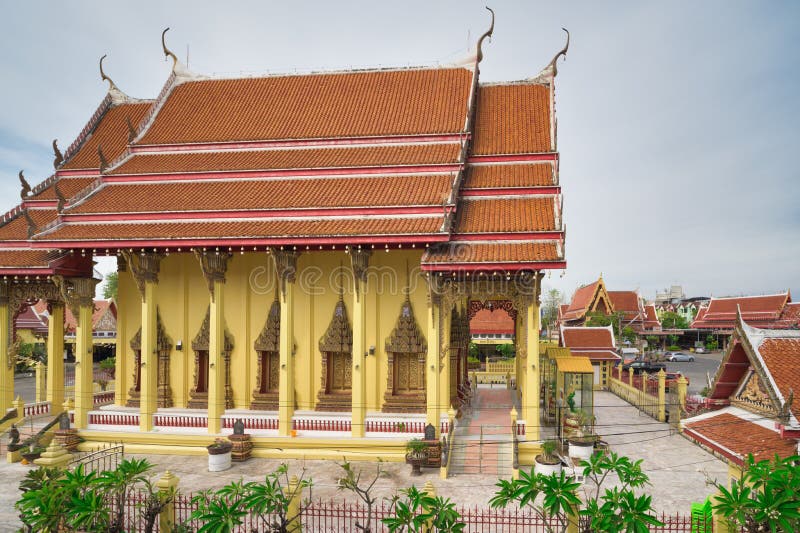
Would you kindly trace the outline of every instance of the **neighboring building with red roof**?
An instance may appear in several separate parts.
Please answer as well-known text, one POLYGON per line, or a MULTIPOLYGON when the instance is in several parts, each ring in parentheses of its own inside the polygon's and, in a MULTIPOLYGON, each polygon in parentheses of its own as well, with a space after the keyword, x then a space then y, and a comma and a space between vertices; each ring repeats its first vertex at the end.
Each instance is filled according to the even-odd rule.
POLYGON ((481 344, 505 344, 514 343, 515 323, 513 318, 508 313, 501 309, 480 309, 470 321, 470 332, 473 342, 481 344))
POLYGON ((559 323, 568 326, 579 326, 585 323, 590 313, 600 313, 604 315, 611 315, 618 314, 620 318, 620 324, 623 328, 629 326, 639 333, 654 332, 661 332, 661 325, 654 307, 650 305, 647 307, 637 291, 607 291, 602 275, 597 281, 576 290, 569 304, 559 307, 559 323))
POLYGON ((701 329, 723 334, 731 334, 734 329, 738 311, 740 311, 743 319, 746 323, 756 327, 768 329, 791 329, 800 327, 800 314, 798 305, 792 303, 790 292, 771 295, 712 298, 706 307, 701 307, 695 319, 691 324, 692 329, 701 329))
POLYGON ((707 401, 714 410, 682 421, 685 435, 728 460, 733 474, 738 476, 741 467, 748 454, 753 454, 756 460, 770 459, 776 454, 785 457, 798 453, 800 437, 800 408, 794 399, 795 391, 800 391, 800 331, 757 328, 747 324, 741 312, 735 320, 733 336, 715 377, 713 387, 707 401))
POLYGON ((594 388, 606 387, 611 369, 621 358, 617 353, 613 327, 586 327, 582 326, 574 327, 561 326, 560 331, 560 345, 569 348, 573 355, 589 357, 594 370, 594 388))

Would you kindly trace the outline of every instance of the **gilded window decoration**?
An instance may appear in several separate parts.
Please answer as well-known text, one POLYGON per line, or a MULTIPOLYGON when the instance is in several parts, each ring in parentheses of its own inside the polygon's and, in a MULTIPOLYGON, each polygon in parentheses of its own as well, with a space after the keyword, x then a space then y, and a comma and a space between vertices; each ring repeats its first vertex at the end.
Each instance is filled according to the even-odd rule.
POLYGON ((269 410, 274 410, 278 408, 279 381, 279 371, 280 359, 279 352, 280 330, 280 302, 276 299, 271 306, 263 329, 254 343, 257 359, 256 387, 253 393, 253 398, 250 409, 269 410))
POLYGON ((395 327, 386 342, 385 347, 388 359, 387 389, 384 397, 385 401, 383 408, 383 412, 424 412, 426 403, 425 392, 425 361, 427 350, 427 344, 414 315, 410 301, 407 297, 402 306, 395 327))
MULTIPOLYGON (((172 343, 163 326, 158 308, 157 309, 157 347, 158 359, 157 382, 157 404, 159 408, 165 408, 173 406, 169 369, 169 359, 172 347, 172 343)), ((130 407, 139 407, 140 403, 141 381, 141 326, 129 343, 134 355, 134 365, 133 384, 128 393, 129 398, 126 405, 130 407)))
POLYGON ((318 396, 317 410, 328 411, 349 411, 352 406, 352 330, 348 319, 346 307, 341 295, 334 309, 334 314, 326 332, 320 340, 319 347, 322 357, 321 387, 318 396))
MULTIPOLYGON (((193 381, 194 385, 190 392, 189 408, 207 408, 208 404, 209 349, 210 345, 210 305, 200 329, 192 342, 192 349, 195 354, 195 359, 193 381)), ((223 355, 225 392, 225 409, 233 408, 233 394, 230 375, 230 360, 233 347, 233 338, 225 327, 224 338, 223 355)))

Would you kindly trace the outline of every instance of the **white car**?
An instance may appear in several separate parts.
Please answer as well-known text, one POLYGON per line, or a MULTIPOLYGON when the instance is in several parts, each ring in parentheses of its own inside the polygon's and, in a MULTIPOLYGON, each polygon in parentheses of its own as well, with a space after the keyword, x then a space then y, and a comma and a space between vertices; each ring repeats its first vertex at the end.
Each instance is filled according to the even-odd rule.
POLYGON ((679 352, 675 352, 670 354, 666 357, 667 361, 674 362, 694 362, 694 356, 687 354, 679 352))

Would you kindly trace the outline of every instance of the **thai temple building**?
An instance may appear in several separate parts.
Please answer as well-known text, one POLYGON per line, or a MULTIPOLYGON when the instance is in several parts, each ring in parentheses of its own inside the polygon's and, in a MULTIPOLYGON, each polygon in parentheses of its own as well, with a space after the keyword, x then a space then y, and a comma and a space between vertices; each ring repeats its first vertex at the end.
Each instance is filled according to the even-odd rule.
POLYGON ((741 479, 742 466, 748 455, 753 454, 755 460, 770 460, 776 455, 783 457, 795 456, 800 450, 800 409, 794 398, 796 391, 800 391, 800 370, 796 362, 800 356, 800 331, 781 329, 763 329, 748 325, 742 312, 736 315, 732 337, 714 380, 713 387, 707 399, 707 412, 682 421, 685 435, 727 461, 731 478, 741 479))
POLYGON ((632 327, 637 333, 644 333, 661 332, 661 326, 654 304, 646 304, 637 291, 608 291, 601 275, 598 280, 576 290, 569 304, 561 305, 559 309, 559 324, 563 326, 583 326, 591 313, 610 315, 618 314, 621 328, 632 327))
POLYGON ((707 306, 701 307, 691 325, 693 329, 707 330, 714 333, 730 335, 735 331, 738 312, 746 323, 755 327, 767 329, 800 329, 800 303, 792 303, 790 291, 786 292, 772 295, 745 296, 720 298, 712 297, 707 306))
POLYGON ((588 358, 591 362, 593 373, 593 385, 595 389, 606 388, 611 370, 621 359, 618 353, 615 340, 613 326, 602 327, 572 326, 560 326, 560 345, 570 349, 571 355, 588 358))
MULTIPOLYGON (((405 440, 431 425, 439 436, 468 390, 469 317, 484 308, 505 309, 513 321, 521 426, 528 420, 527 440, 538 439, 540 394, 539 329, 541 280, 546 270, 566 268, 555 110, 557 63, 567 46, 537 75, 509 82, 482 82, 479 69, 494 20, 469 57, 454 65, 224 78, 190 72, 161 40, 174 68, 159 94, 149 100, 129 97, 100 69, 110 89, 75 140, 62 152, 53 141, 55 174, 32 187, 21 172, 21 203, 0 219, 0 408, 12 403, 16 317, 39 300, 49 306, 48 339, 64 338, 65 308, 75 317, 76 391, 70 417, 85 442, 118 441, 134 452, 193 453, 241 420, 254 442, 254 455, 290 457, 404 457, 405 440), (116 303, 116 395, 114 404, 95 409, 92 403, 92 318, 95 313, 93 257, 116 256, 120 281, 116 303)), ((47 399, 55 407, 63 404, 63 345, 48 343, 47 399)))

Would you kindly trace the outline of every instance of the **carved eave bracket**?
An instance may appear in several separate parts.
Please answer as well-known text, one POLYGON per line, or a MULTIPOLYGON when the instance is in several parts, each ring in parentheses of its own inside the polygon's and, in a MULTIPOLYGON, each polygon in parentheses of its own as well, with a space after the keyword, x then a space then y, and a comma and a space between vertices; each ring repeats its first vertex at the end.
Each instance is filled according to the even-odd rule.
MULTIPOLYGON (((158 253, 144 253, 138 254, 125 250, 121 252, 124 259, 124 267, 117 267, 122 271, 129 269, 143 301, 145 297, 145 286, 147 282, 158 283, 158 276, 160 269, 160 264, 165 255, 158 253)), ((121 261, 118 265, 122 264, 121 261)))
POLYGON ((293 251, 272 251, 271 255, 273 259, 276 273, 280 286, 281 293, 285 298, 287 283, 294 283, 296 278, 297 268, 297 260, 300 253, 293 251))
POLYGON ((360 298, 360 289, 362 284, 366 284, 369 265, 369 259, 371 255, 371 250, 351 250, 350 254, 352 267, 353 271, 355 292, 357 300, 360 298))
POLYGON ((232 256, 230 252, 206 251, 194 250, 195 255, 199 262, 203 276, 207 283, 212 303, 214 300, 214 286, 215 282, 225 282, 228 262, 232 256))
POLYGON ((319 348, 321 352, 340 353, 352 353, 353 334, 351 326, 349 322, 346 307, 341 297, 337 302, 332 319, 325 333, 319 342, 319 348))
POLYGON ((94 278, 65 278, 59 275, 55 275, 51 278, 60 292, 61 298, 69 308, 75 318, 76 322, 80 322, 80 308, 94 305, 95 286, 101 281, 94 278))
POLYGON ((45 281, 22 283, 11 283, 3 280, 0 284, 0 304, 8 304, 8 329, 9 333, 8 340, 8 368, 12 368, 19 349, 20 341, 16 339, 16 318, 24 311, 27 306, 32 304, 39 300, 44 300, 50 302, 62 302, 61 292, 54 283, 45 281))

